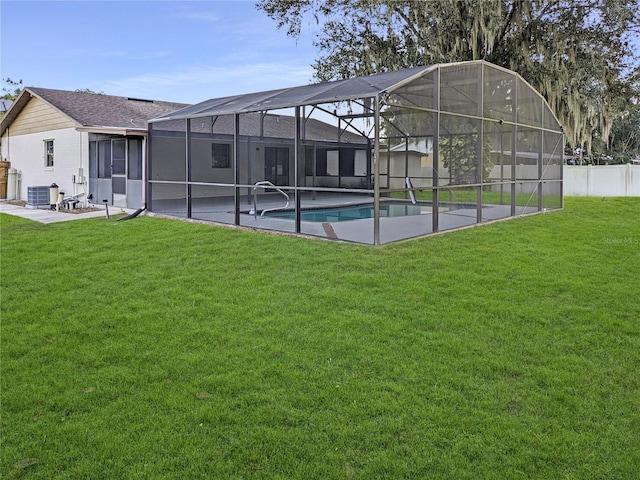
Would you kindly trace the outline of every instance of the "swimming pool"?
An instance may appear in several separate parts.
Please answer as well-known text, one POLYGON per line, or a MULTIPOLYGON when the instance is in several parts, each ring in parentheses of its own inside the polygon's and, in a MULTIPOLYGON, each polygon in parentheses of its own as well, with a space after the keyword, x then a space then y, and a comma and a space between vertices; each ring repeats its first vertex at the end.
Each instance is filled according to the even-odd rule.
MULTIPOLYGON (((348 205, 336 207, 305 209, 301 210, 301 220, 315 222, 336 222, 357 220, 373 218, 374 214, 374 209, 373 204, 366 204, 364 205, 348 205)), ((380 203, 380 217, 396 217, 412 215, 419 215, 425 213, 431 213, 431 207, 429 206, 399 203, 380 203)), ((284 211, 274 211, 265 213, 265 217, 290 219, 295 219, 295 211, 291 210, 284 211)))

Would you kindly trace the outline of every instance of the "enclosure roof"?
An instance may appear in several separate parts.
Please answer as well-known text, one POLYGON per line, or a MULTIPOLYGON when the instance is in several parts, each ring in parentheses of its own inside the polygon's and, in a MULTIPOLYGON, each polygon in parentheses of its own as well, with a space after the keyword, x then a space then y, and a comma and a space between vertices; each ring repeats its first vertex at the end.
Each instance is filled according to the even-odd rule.
POLYGON ((421 66, 403 70, 335 81, 247 94, 211 99, 149 121, 172 120, 210 116, 263 111, 306 105, 315 105, 371 97, 377 94, 388 91, 429 70, 433 66, 421 66))
MULTIPOLYGON (((295 117, 288 115, 263 114, 259 112, 244 113, 239 130, 240 136, 252 136, 261 131, 264 136, 270 138, 292 139, 295 128, 295 117)), ((311 141, 324 142, 334 142, 339 138, 342 143, 349 144, 367 144, 367 138, 347 130, 341 130, 332 125, 310 117, 304 124, 304 138, 311 141)), ((196 119, 191 122, 190 131, 194 134, 221 135, 234 135, 235 125, 234 118, 228 115, 217 117, 213 124, 204 118, 200 122, 196 119)), ((184 131, 184 121, 177 119, 163 122, 153 130, 156 136, 162 136, 164 132, 184 131)))

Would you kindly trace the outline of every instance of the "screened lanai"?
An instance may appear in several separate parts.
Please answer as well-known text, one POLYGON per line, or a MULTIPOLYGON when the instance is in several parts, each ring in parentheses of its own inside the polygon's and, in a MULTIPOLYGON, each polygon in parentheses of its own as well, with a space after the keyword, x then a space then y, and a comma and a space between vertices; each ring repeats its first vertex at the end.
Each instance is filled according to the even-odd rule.
POLYGON ((562 207, 562 162, 564 139, 561 126, 542 96, 516 73, 480 60, 420 67, 369 76, 209 100, 150 121, 149 128, 149 152, 147 168, 147 207, 153 213, 234 225, 378 245, 562 207))

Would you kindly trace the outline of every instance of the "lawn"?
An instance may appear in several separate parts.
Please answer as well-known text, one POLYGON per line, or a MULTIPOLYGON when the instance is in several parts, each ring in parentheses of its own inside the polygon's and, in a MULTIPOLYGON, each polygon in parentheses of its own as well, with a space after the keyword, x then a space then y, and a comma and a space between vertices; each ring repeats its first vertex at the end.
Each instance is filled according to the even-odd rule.
POLYGON ((88 478, 131 479, 637 479, 640 475, 640 306, 637 292, 640 267, 640 199, 568 198, 563 210, 382 247, 365 246, 258 233, 149 217, 122 222, 104 218, 45 225, 1 214, 1 444, 0 477, 38 479, 88 478))

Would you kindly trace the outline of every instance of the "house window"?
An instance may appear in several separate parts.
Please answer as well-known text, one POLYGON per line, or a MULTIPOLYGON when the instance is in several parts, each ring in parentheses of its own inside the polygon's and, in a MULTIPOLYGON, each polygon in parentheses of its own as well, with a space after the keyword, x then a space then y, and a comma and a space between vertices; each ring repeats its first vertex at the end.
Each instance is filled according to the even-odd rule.
POLYGON ((54 166, 54 140, 46 140, 44 141, 45 149, 45 167, 48 168, 53 168, 54 166))
POLYGON ((230 161, 231 153, 230 144, 217 144, 213 143, 212 146, 212 168, 230 168, 231 164, 230 161))

